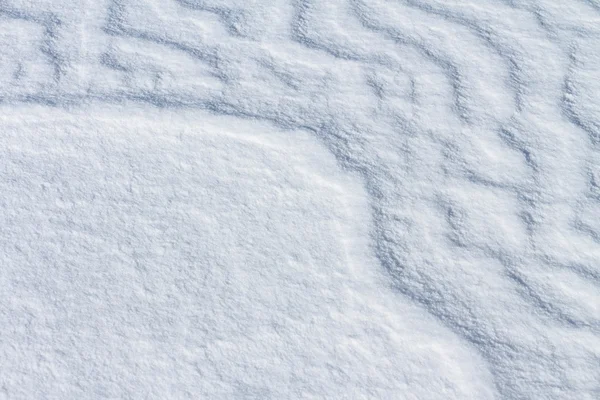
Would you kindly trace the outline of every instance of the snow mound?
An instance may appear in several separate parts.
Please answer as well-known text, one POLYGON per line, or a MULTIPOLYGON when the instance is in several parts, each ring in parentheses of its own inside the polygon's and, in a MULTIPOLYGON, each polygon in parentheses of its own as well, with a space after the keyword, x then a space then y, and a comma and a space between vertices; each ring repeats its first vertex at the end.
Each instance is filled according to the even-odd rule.
POLYGON ((205 398, 235 398, 336 397, 349 391, 359 396, 393 397, 398 390, 407 390, 416 398, 443 398, 444 393, 464 397, 489 398, 489 377, 473 368, 480 362, 415 308, 393 294, 376 268, 368 243, 369 208, 360 180, 341 170, 332 155, 307 132, 283 132, 266 123, 243 123, 204 114, 179 114, 155 111, 123 116, 116 113, 47 115, 29 110, 27 122, 2 122, 3 227, 0 240, 8 244, 2 257, 1 325, 5 327, 1 349, 4 368, 13 378, 3 386, 7 397, 134 397, 177 398, 192 394, 205 398))

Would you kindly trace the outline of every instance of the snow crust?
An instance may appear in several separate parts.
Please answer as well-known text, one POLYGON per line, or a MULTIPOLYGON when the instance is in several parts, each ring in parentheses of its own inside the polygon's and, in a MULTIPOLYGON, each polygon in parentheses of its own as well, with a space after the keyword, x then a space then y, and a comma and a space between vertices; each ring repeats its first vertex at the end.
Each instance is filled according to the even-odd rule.
POLYGON ((600 4, 597 0, 450 0, 98 0, 1 0, 0 11, 0 396, 7 398, 205 398, 599 399, 600 395, 600 4))

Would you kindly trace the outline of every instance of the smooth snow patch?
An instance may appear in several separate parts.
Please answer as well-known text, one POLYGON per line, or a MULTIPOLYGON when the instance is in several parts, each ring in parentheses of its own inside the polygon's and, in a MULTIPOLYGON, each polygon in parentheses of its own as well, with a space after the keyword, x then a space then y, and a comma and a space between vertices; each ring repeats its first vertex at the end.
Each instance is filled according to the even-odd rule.
POLYGON ((2 390, 7 398, 75 397, 148 398, 341 398, 351 393, 353 398, 397 398, 400 389, 404 398, 491 398, 493 385, 484 364, 462 343, 421 310, 391 292, 369 247, 369 204, 360 180, 340 169, 333 156, 308 133, 281 131, 271 125, 195 112, 170 112, 128 107, 128 112, 79 110, 71 113, 40 108, 15 111, 0 120, 2 201, 0 325, 4 327, 0 350, 5 377, 2 390))

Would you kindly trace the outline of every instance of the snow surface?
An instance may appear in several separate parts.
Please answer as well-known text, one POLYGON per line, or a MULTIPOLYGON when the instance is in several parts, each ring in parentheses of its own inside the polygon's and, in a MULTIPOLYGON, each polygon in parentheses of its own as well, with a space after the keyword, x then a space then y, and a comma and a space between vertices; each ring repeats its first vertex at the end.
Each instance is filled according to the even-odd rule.
POLYGON ((247 399, 596 399, 600 398, 600 1, 594 0, 103 0, 0 0, 0 399, 184 398, 247 399))

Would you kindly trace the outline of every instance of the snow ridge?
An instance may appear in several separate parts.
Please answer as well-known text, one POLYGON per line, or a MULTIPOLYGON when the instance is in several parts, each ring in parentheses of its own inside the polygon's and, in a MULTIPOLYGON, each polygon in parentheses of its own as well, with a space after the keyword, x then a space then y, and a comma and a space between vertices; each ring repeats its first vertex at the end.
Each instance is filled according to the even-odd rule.
POLYGON ((5 115, 16 105, 47 106, 63 109, 149 106, 171 110, 201 110, 240 121, 257 120, 271 123, 288 132, 306 131, 320 140, 344 169, 360 176, 369 199, 373 251, 393 290, 429 314, 482 356, 493 379, 495 397, 509 399, 592 399, 600 396, 600 141, 600 11, 598 1, 507 0, 457 1, 423 0, 287 0, 265 1, 219 0, 110 0, 93 2, 0 0, 0 48, 5 56, 0 62, 0 99, 5 115))

